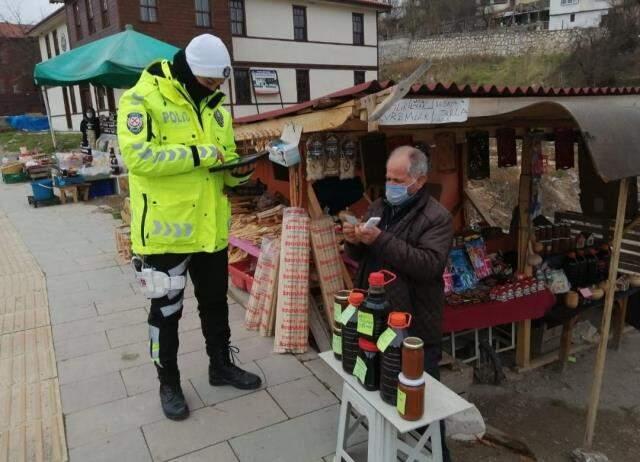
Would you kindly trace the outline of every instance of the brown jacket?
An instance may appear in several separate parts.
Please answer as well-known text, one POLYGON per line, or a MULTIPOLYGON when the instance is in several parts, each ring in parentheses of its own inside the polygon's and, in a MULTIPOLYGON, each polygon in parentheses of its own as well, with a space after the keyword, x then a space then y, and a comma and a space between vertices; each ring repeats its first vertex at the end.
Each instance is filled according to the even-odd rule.
MULTIPOLYGON (((368 288, 366 269, 386 269, 398 275, 397 280, 386 286, 387 297, 391 304, 392 310, 410 312, 413 317, 411 333, 421 338, 428 345, 440 344, 441 338, 442 315, 444 303, 443 272, 446 265, 453 238, 452 218, 449 212, 423 188, 419 193, 415 203, 411 205, 403 216, 395 221, 384 218, 380 226, 383 231, 371 246, 347 244, 346 249, 349 256, 360 263, 357 277, 354 282, 356 287, 368 288)), ((380 199, 372 203, 367 213, 367 217, 389 215, 389 206, 380 199)))

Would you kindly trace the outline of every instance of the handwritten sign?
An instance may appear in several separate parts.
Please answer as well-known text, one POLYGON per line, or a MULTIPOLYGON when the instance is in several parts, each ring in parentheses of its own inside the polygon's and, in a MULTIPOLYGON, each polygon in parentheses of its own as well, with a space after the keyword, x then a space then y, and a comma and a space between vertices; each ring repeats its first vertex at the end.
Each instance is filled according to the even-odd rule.
POLYGON ((373 314, 360 311, 358 313, 357 332, 369 336, 373 336, 374 328, 374 318, 373 314))
POLYGON ((367 372, 367 367, 363 360, 359 357, 357 357, 353 372, 353 375, 358 378, 361 383, 364 383, 367 372))
POLYGON ((464 122, 468 119, 469 105, 469 98, 458 99, 446 98, 438 99, 428 98, 426 99, 403 99, 395 103, 381 118, 379 122, 380 125, 414 125, 439 124, 460 122, 464 122))
POLYGON ((379 338, 377 342, 377 347, 381 352, 385 352, 388 347, 391 343, 397 336, 394 330, 388 328, 384 332, 379 338))

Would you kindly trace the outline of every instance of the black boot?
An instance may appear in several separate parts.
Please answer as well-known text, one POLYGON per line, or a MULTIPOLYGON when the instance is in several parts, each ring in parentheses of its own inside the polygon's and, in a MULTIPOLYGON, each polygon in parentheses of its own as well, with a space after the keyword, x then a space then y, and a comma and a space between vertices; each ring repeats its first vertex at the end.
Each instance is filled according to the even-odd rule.
POLYGON ((178 421, 186 419, 189 415, 189 408, 186 402, 181 388, 179 384, 161 384, 159 392, 163 411, 166 417, 169 419, 178 421))
POLYGON ((209 369, 209 383, 213 386, 230 385, 236 388, 245 390, 256 389, 260 387, 262 382, 259 376, 241 369, 235 365, 235 359, 232 354, 238 352, 237 348, 228 345, 215 351, 211 358, 209 369))

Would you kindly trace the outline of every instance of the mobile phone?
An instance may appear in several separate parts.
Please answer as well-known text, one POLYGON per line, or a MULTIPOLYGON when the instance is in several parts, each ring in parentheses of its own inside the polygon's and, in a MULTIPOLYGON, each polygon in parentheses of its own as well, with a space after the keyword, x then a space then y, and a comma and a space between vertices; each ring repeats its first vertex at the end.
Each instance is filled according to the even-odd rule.
POLYGON ((364 226, 365 229, 370 229, 375 227, 380 223, 381 219, 381 217, 370 217, 367 221, 364 226))

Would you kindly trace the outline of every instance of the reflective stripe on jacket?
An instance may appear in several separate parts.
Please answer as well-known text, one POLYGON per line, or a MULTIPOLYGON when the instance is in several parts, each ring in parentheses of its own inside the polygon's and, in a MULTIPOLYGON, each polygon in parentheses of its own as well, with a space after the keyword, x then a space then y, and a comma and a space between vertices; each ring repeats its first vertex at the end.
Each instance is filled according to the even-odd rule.
POLYGON ((225 95, 218 91, 203 100, 198 109, 181 83, 172 76, 169 61, 155 62, 143 72, 137 84, 121 96, 118 113, 118 140, 123 159, 129 171, 129 182, 131 213, 131 239, 134 253, 143 254, 214 252, 227 247, 230 216, 230 207, 224 191, 225 173, 209 173, 209 167, 220 163, 221 154, 227 162, 237 157, 230 114, 221 106, 225 95))

